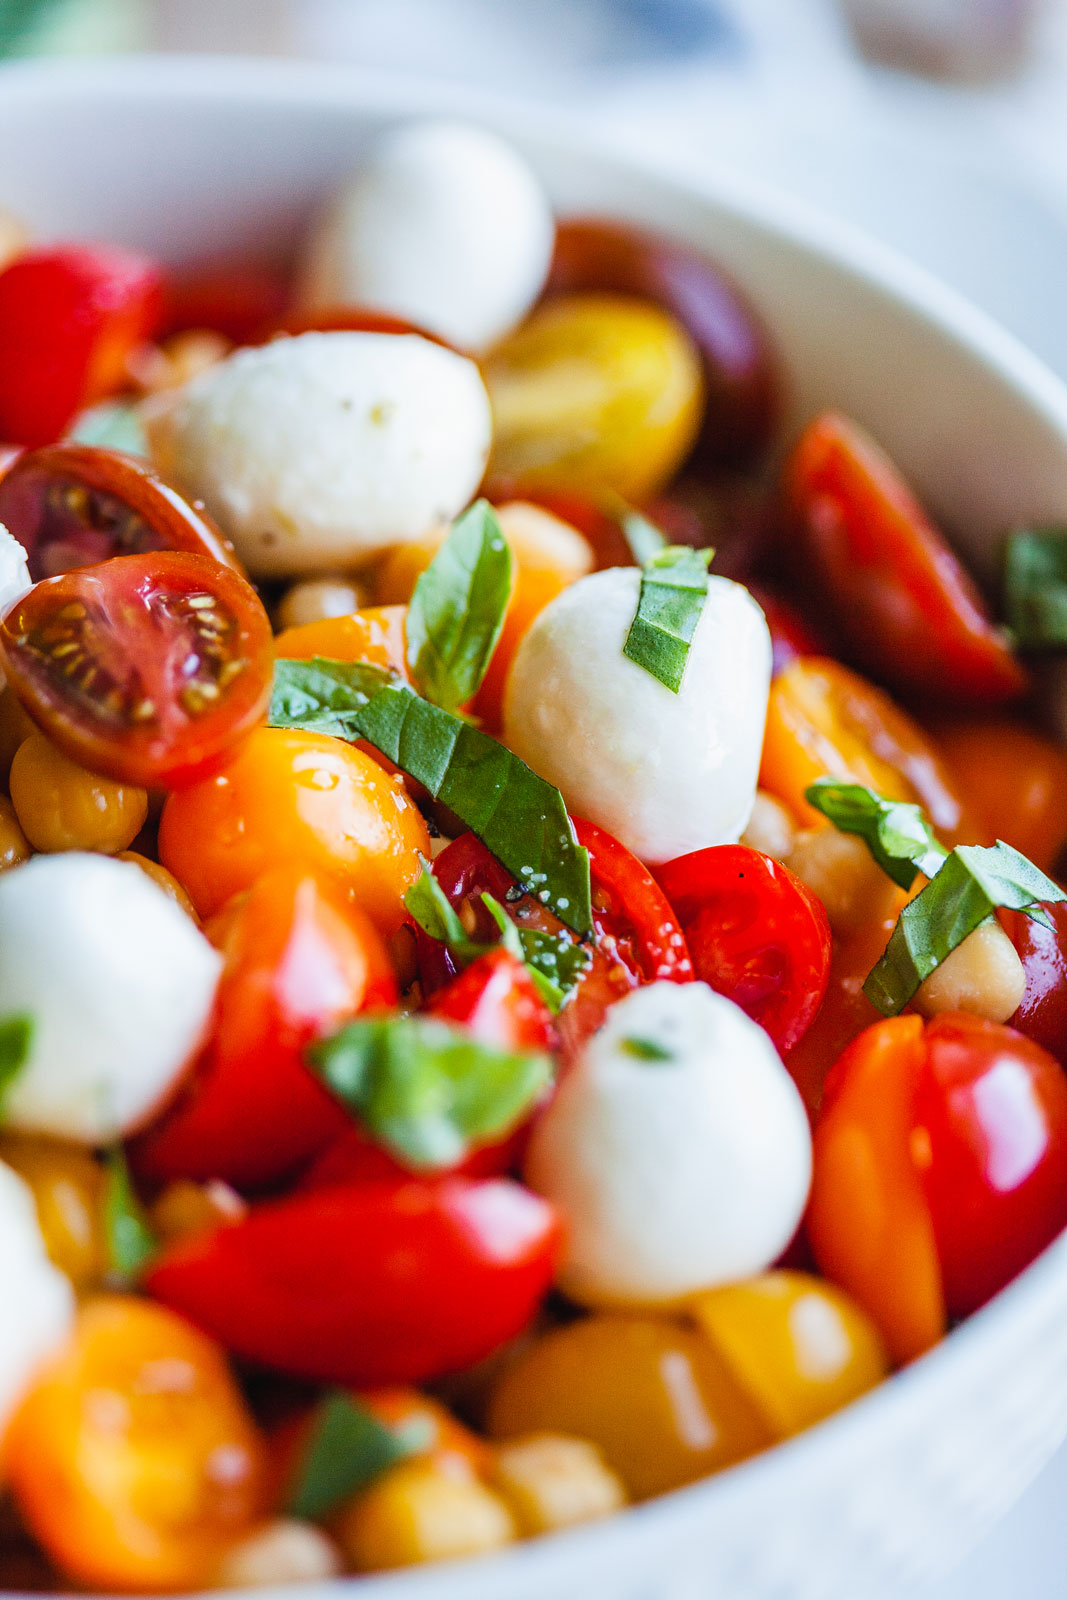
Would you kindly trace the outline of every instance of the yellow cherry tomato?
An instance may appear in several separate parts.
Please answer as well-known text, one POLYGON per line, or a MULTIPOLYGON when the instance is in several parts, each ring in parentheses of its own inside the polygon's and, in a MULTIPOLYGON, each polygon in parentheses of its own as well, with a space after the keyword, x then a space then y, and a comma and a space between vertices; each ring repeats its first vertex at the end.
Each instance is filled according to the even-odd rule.
POLYGON ((10 687, 6 685, 0 691, 0 776, 6 782, 14 756, 21 744, 37 730, 36 725, 26 712, 10 687))
POLYGON ((41 1136, 6 1133, 0 1135, 0 1160, 15 1170, 32 1190, 47 1251, 54 1262, 80 1290, 99 1282, 108 1266, 103 1221, 106 1178, 103 1167, 85 1147, 41 1136))
POLYGON ((85 1587, 120 1591, 194 1588, 206 1584, 226 1546, 250 1527, 263 1510, 264 1445, 218 1347, 182 1318, 154 1304, 127 1296, 105 1296, 84 1303, 69 1342, 42 1372, 11 1420, 4 1447, 7 1477, 22 1519, 66 1578, 85 1587))
POLYGON ((9 781, 12 802, 26 837, 35 849, 48 852, 83 850, 114 854, 127 849, 144 825, 148 814, 147 791, 91 772, 61 753, 41 732, 35 732, 21 744, 12 762, 9 781))
POLYGON ((420 854, 430 856, 430 841, 425 822, 401 781, 365 752, 331 736, 300 731, 262 728, 250 735, 225 771, 169 795, 160 821, 159 846, 162 864, 182 883, 201 917, 211 916, 235 894, 250 887, 269 867, 294 861, 322 871, 340 885, 388 939, 406 917, 402 896, 420 873, 420 854))
POLYGON ((0 872, 28 860, 32 852, 30 844, 20 824, 13 804, 7 796, 0 795, 0 872))
POLYGON ((489 478, 519 488, 554 488, 615 493, 636 501, 654 494, 673 476, 693 445, 703 415, 704 385, 700 356, 685 329, 665 311, 645 300, 591 292, 566 296, 545 303, 490 355, 483 369, 494 414, 494 439, 489 478))
POLYGON ((694 1480, 747 1457, 773 1442, 770 1429, 711 1341, 677 1318, 599 1313, 544 1335, 507 1367, 491 1398, 487 1420, 490 1436, 502 1439, 543 1432, 572 1435, 594 1443, 634 1497, 646 1498, 694 1480))
POLYGON ((877 1385, 889 1373, 886 1353, 878 1330, 866 1313, 842 1291, 809 1274, 778 1270, 697 1296, 689 1308, 698 1325, 709 1337, 776 1437, 785 1438, 813 1425, 877 1385))
POLYGON ((321 657, 348 662, 364 662, 390 670, 406 678, 404 619, 407 605, 389 605, 366 608, 343 616, 326 618, 285 629, 275 640, 275 653, 279 658, 300 660, 321 657))

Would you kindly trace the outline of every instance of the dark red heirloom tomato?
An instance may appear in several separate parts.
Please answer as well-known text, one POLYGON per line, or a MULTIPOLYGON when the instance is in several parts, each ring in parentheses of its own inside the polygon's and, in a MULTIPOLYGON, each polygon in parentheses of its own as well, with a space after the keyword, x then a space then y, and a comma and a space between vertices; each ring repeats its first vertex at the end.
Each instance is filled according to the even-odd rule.
POLYGON ((552 1282, 561 1233, 549 1203, 512 1181, 452 1178, 436 1182, 401 1180, 322 1188, 258 1206, 242 1222, 185 1240, 164 1254, 145 1276, 148 1292, 214 1336, 233 1352, 296 1376, 359 1385, 418 1382, 469 1366, 523 1330, 552 1282))
POLYGON ((119 557, 38 583, 0 622, 0 655, 10 683, 36 723, 75 761, 121 781, 148 786, 173 787, 204 775, 223 762, 229 750, 264 717, 269 699, 273 658, 271 626, 257 594, 241 576, 204 555, 171 551, 119 557))
POLYGON ((657 876, 685 931, 696 976, 732 1000, 765 1029, 779 1050, 785 1052, 798 1042, 816 1016, 828 984, 833 943, 823 904, 793 873, 767 855, 743 845, 724 845, 693 852, 663 865, 657 876))
POLYGON ((803 656, 826 656, 832 653, 824 636, 788 601, 775 591, 760 583, 752 583, 747 586, 763 610, 771 636, 772 648, 772 676, 776 677, 792 662, 803 656))
POLYGON ((1047 928, 1020 913, 1006 913, 1005 924, 1023 964, 1026 980, 1023 1002, 1010 1024, 1053 1056, 1067 1068, 1067 903, 1053 903, 1043 907, 1053 926, 1047 928))
POLYGON ((37 446, 57 440, 79 411, 122 386, 128 354, 156 331, 161 311, 161 275, 155 263, 140 254, 110 246, 67 245, 25 252, 0 273, 0 439, 37 446))
POLYGON ((170 270, 165 281, 160 335, 164 336, 191 330, 212 329, 239 345, 256 341, 283 313, 290 293, 286 275, 273 265, 240 259, 205 262, 170 270))
POLYGON ((556 247, 548 283, 548 294, 587 290, 605 290, 652 300, 671 312, 686 328, 703 356, 707 394, 704 424, 697 447, 697 455, 713 464, 734 465, 757 457, 769 441, 777 417, 778 401, 775 367, 765 331, 751 306, 726 275, 706 255, 679 241, 628 224, 597 218, 570 218, 557 224, 556 247))
POLYGON ((291 311, 280 317, 270 330, 270 337, 282 335, 296 336, 309 332, 367 332, 397 335, 415 335, 447 348, 452 348, 443 338, 406 319, 385 312, 358 306, 336 306, 317 310, 291 311))
POLYGON ((30 573, 35 582, 120 555, 142 554, 162 550, 181 550, 207 555, 237 571, 243 571, 229 542, 204 511, 194 508, 158 477, 149 463, 108 449, 78 444, 49 446, 23 453, 0 479, 0 520, 26 549, 30 573))
POLYGON ((783 482, 797 547, 794 555, 805 579, 821 590, 857 659, 889 684, 947 700, 994 705, 1017 696, 1027 687, 1027 674, 1010 649, 1006 635, 991 622, 975 585, 888 458, 855 423, 830 412, 808 425, 785 465, 783 482))
POLYGON ((241 1189, 258 1189, 287 1177, 351 1126, 351 1117, 304 1062, 304 1051, 362 1010, 387 1008, 397 1003, 396 983, 384 945, 369 919, 341 898, 330 884, 301 866, 287 865, 272 870, 208 925, 207 933, 225 954, 211 1037, 187 1083, 160 1118, 130 1145, 131 1160, 140 1176, 153 1181, 221 1178, 241 1189))

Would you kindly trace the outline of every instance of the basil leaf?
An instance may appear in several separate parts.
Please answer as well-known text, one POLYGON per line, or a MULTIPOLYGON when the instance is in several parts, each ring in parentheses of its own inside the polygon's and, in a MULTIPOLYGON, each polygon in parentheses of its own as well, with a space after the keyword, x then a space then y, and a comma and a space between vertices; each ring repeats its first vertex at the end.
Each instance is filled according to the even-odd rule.
POLYGON ((636 564, 643 567, 667 546, 667 539, 660 529, 641 513, 628 507, 620 511, 619 524, 636 564))
POLYGON ((514 557, 495 513, 486 500, 479 500, 453 524, 448 536, 415 585, 406 619, 407 655, 412 674, 426 698, 448 711, 455 711, 472 698, 481 683, 500 636, 513 585, 514 557))
POLYGON ((638 609, 624 645, 624 655, 647 671, 675 693, 680 688, 689 649, 707 595, 709 563, 714 553, 711 549, 696 550, 687 546, 666 546, 643 565, 638 609))
POLYGON ((1016 530, 1009 537, 1006 550, 1004 584, 1006 619, 1020 648, 1034 650, 1067 648, 1067 527, 1016 530))
POLYGON ((937 839, 921 807, 915 804, 887 799, 864 785, 846 783, 827 777, 818 780, 806 790, 805 799, 830 820, 839 831, 861 837, 879 867, 902 889, 909 890, 919 872, 931 878, 939 871, 948 853, 937 839))
POLYGON ((578 844, 561 795, 502 745, 449 712, 430 704, 385 671, 362 663, 346 663, 317 658, 310 661, 277 660, 269 719, 271 726, 304 728, 349 739, 365 739, 404 771, 417 780, 469 827, 523 887, 581 936, 593 933, 588 853, 578 844))
POLYGON ((511 919, 504 908, 487 892, 481 898, 501 931, 503 945, 524 962, 541 996, 552 1012, 557 1013, 572 995, 581 977, 592 962, 591 951, 564 933, 553 934, 545 930, 520 925, 511 919))
POLYGON ((479 945, 470 939, 459 916, 435 877, 428 862, 423 859, 420 876, 405 893, 404 902, 406 908, 420 928, 432 938, 446 945, 451 953, 463 961, 473 960, 493 947, 486 945, 479 945))
POLYGON ((401 1461, 425 1450, 432 1444, 432 1428, 425 1419, 414 1418, 394 1429, 387 1426, 344 1391, 335 1391, 323 1397, 315 1411, 308 1437, 294 1472, 284 1508, 290 1516, 311 1520, 325 1516, 347 1498, 401 1461))
POLYGON ((654 1040, 635 1036, 624 1038, 620 1044, 620 1049, 625 1053, 639 1060, 661 1062, 675 1059, 673 1051, 654 1040))
POLYGON ((149 449, 140 418, 138 404, 121 401, 108 401, 89 408, 76 418, 69 436, 73 442, 121 451, 135 456, 148 457, 149 449))
POLYGON ((994 847, 960 846, 953 850, 927 886, 901 912, 885 952, 862 987, 869 1001, 885 1015, 896 1015, 913 996, 924 980, 983 922, 998 908, 1014 909, 1047 926, 1051 924, 1042 904, 1067 900, 1067 895, 1021 854, 1000 841, 994 847))
POLYGON ((158 1242, 144 1209, 133 1188, 123 1149, 119 1144, 108 1153, 106 1186, 104 1198, 104 1229, 110 1273, 115 1279, 128 1284, 136 1281, 145 1265, 158 1249, 158 1242))
POLYGON ((0 1109, 7 1091, 28 1060, 32 1046, 35 1025, 32 1017, 26 1014, 14 1014, 0 1020, 0 1109))
POLYGON ((552 1065, 547 1056, 498 1049, 430 1016, 361 1017, 309 1050, 307 1059, 324 1082, 380 1142, 411 1168, 430 1171, 449 1168, 462 1161, 473 1146, 506 1133, 552 1081, 552 1065))

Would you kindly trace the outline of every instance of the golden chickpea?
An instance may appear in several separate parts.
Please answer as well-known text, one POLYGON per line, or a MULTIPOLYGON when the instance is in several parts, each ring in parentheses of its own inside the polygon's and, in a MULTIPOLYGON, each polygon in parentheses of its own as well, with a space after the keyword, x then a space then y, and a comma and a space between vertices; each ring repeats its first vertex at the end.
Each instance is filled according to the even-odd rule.
POLYGON ((10 779, 11 796, 18 819, 33 848, 47 852, 85 850, 113 855, 128 848, 147 818, 148 801, 145 789, 120 783, 82 768, 57 750, 41 732, 36 732, 21 745, 12 764, 10 779))
POLYGON ((783 803, 763 790, 757 790, 751 814, 740 842, 780 861, 786 861, 797 843, 796 828, 791 814, 783 803))
POLYGON ((900 892, 874 860, 864 842, 856 836, 839 832, 832 826, 799 833, 785 863, 823 903, 833 932, 842 939, 891 915, 900 892))
POLYGON ((217 331, 208 329, 191 329, 173 335, 160 345, 149 344, 138 347, 126 362, 129 375, 144 393, 150 395, 178 388, 226 357, 233 348, 231 341, 217 331))
POLYGON ((521 1534, 529 1536, 550 1532, 608 1515, 626 1505, 627 1495, 620 1478, 608 1468, 598 1447, 585 1440, 558 1434, 539 1433, 498 1445, 492 1472, 493 1485, 509 1504, 521 1534))
POLYGON ((80 1290, 100 1281, 108 1265, 103 1216, 106 1176, 102 1165, 83 1147, 40 1136, 6 1133, 0 1136, 0 1159, 18 1173, 33 1191, 42 1233, 50 1257, 80 1290))
POLYGON ((912 1004, 921 1015, 929 1019, 945 1011, 964 1011, 997 1023, 1007 1023, 1021 1004, 1026 986, 1026 975, 1021 961, 1010 940, 998 923, 992 921, 981 925, 957 946, 923 983, 913 997, 912 1004))
POLYGON ((4 686, 0 693, 0 775, 6 783, 15 754, 23 742, 38 730, 9 686, 4 686))
POLYGON ((169 1243, 218 1226, 241 1221, 247 1212, 247 1204, 227 1183, 217 1179, 202 1183, 180 1178, 166 1187, 151 1207, 151 1220, 155 1230, 163 1240, 169 1243))
POLYGON ((32 852, 30 845, 20 824, 13 804, 7 796, 0 795, 0 871, 4 871, 29 859, 32 852))
POLYGON ((222 1588, 243 1588, 324 1582, 339 1577, 343 1570, 343 1559, 334 1542, 319 1528, 309 1522, 283 1517, 279 1517, 256 1528, 232 1546, 223 1558, 215 1575, 215 1582, 222 1588))
POLYGON ((515 1522, 504 1500, 474 1477, 465 1464, 444 1454, 401 1462, 351 1499, 333 1518, 331 1531, 355 1571, 370 1572, 488 1553, 510 1543, 516 1536, 515 1522))
POLYGON ((174 875, 159 863, 135 851, 121 850, 117 858, 137 866, 199 926, 199 918, 185 890, 174 875))
POLYGON ((354 613, 366 604, 366 594, 353 580, 340 576, 325 576, 320 578, 304 580, 293 584, 282 598, 278 610, 278 629, 283 630, 354 613))

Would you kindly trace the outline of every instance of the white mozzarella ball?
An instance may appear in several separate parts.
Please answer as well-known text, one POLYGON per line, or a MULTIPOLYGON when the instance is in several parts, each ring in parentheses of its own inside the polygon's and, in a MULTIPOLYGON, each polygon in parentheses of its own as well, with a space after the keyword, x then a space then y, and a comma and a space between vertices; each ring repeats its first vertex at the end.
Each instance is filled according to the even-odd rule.
POLYGON ((310 308, 357 304, 396 314, 466 350, 483 351, 518 323, 536 300, 548 272, 554 241, 554 224, 547 198, 532 171, 511 147, 491 132, 461 123, 430 121, 404 126, 372 152, 365 166, 335 198, 312 237, 305 269, 303 299, 310 308))
POLYGON ((742 586, 712 575, 677 694, 622 653, 639 602, 640 572, 633 568, 613 568, 587 576, 565 590, 539 614, 519 647, 507 681, 503 741, 541 776, 560 789, 570 811, 607 829, 643 860, 657 864, 703 847, 738 841, 753 806, 766 715, 771 669, 771 640, 761 609, 742 586))
POLYGON ((0 523, 0 616, 5 615, 12 605, 32 587, 25 548, 4 526, 0 523))
POLYGON ((491 439, 489 400, 475 363, 421 337, 354 332, 312 333, 236 352, 146 413, 146 429, 155 459, 164 476, 192 498, 201 499, 227 532, 248 569, 258 576, 287 576, 355 568, 393 544, 419 539, 439 522, 452 520, 473 495, 482 477, 491 439))
POLYGON ((40 1364, 62 1340, 72 1324, 75 1300, 71 1283, 48 1258, 32 1193, 27 1184, 6 1164, 0 1163, 0 1366, 0 1434, 40 1364))
POLYGON ((560 1209, 568 1240, 559 1282, 571 1297, 588 1304, 672 1303, 693 1292, 747 1277, 768 1267, 788 1244, 803 1214, 811 1178, 811 1137, 802 1099, 766 1033, 732 1002, 699 982, 681 985, 663 981, 636 990, 613 1006, 533 1130, 526 1158, 526 1181, 560 1209))
POLYGON ((40 856, 0 876, 0 1016, 27 1015, 33 1024, 29 1055, 4 1092, 4 1121, 10 1127, 98 1145, 125 1136, 145 1121, 169 1092, 206 1033, 222 959, 190 919, 138 866, 95 854, 70 852, 40 856))

